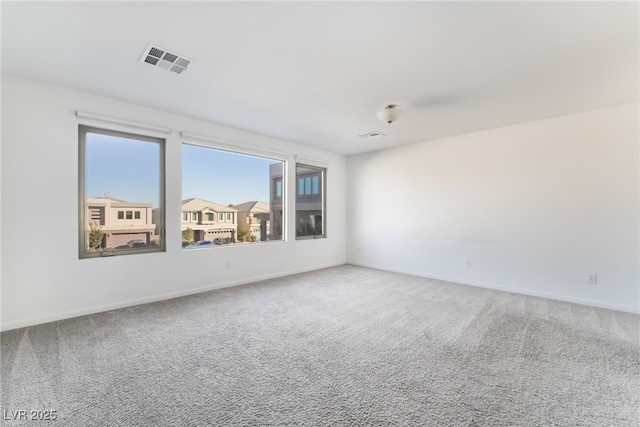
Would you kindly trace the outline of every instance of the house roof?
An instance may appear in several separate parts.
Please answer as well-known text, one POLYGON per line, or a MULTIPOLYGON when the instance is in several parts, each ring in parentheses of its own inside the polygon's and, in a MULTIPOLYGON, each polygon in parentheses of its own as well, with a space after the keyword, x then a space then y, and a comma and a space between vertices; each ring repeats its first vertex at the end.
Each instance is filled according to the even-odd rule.
POLYGON ((240 204, 234 205, 234 208, 241 212, 262 213, 270 213, 270 206, 268 203, 261 201, 249 201, 240 204))
POLYGON ((128 207, 132 208, 134 207, 145 208, 152 207, 152 202, 130 202, 122 200, 109 197, 99 197, 97 198, 90 198, 86 200, 87 205, 97 205, 104 206, 109 205, 112 207, 119 207, 124 208, 128 207))
POLYGON ((128 203, 128 202, 124 200, 118 199, 111 197, 102 196, 100 197, 92 198, 88 198, 87 201, 92 201, 111 202, 124 203, 128 203))
POLYGON ((231 207, 225 206, 208 201, 203 199, 197 198, 190 198, 182 201, 182 212, 191 212, 202 211, 208 208, 216 212, 237 212, 237 209, 231 207))

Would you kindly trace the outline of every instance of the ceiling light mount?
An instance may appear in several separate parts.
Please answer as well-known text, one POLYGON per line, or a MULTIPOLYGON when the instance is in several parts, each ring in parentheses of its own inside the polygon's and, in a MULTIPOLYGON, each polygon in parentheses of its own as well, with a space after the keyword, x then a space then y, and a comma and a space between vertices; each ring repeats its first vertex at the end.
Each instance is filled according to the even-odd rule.
POLYGON ((385 123, 390 124, 396 121, 401 117, 404 112, 401 108, 394 104, 389 104, 379 111, 378 110, 377 116, 381 121, 385 123))

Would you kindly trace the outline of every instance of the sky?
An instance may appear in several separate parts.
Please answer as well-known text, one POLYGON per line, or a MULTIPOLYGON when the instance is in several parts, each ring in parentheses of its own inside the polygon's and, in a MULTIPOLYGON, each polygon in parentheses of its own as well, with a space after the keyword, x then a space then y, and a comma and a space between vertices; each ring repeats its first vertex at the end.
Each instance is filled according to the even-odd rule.
MULTIPOLYGON (((105 135, 88 133, 86 143, 86 189, 88 198, 106 196, 130 202, 151 202, 154 208, 158 207, 159 193, 159 174, 160 144, 105 135)), ((258 200, 269 202, 269 165, 278 161, 263 158, 243 155, 183 144, 182 199, 197 197, 222 205, 236 204, 258 200)))
POLYGON ((108 196, 113 198, 131 202, 151 202, 154 208, 158 207, 159 193, 159 174, 160 144, 98 134, 88 133, 86 140, 86 192, 88 198, 108 196))
POLYGON ((182 195, 183 199, 195 197, 204 199, 221 205, 238 204, 246 202, 260 200, 268 203, 270 195, 269 190, 270 179, 269 174, 269 166, 277 161, 263 158, 243 155, 184 144, 183 149, 182 195))

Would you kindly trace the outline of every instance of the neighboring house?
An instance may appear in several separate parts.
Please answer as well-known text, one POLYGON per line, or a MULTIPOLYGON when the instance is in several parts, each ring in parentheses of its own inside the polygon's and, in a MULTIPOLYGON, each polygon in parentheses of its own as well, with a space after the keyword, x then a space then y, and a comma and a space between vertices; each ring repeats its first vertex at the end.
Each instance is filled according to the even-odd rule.
POLYGON ((283 163, 281 162, 270 165, 270 229, 271 235, 270 240, 278 240, 282 239, 283 233, 283 163))
POLYGON ((181 226, 182 232, 189 228, 194 231, 194 241, 206 240, 227 243, 231 243, 235 242, 238 227, 237 218, 237 209, 230 207, 217 204, 203 199, 195 198, 182 200, 181 226))
POLYGON ((255 239, 262 241, 271 240, 270 231, 270 206, 268 203, 260 201, 250 201, 233 206, 238 210, 238 233, 245 231, 251 236, 255 236, 255 239))
POLYGON ((87 198, 87 230, 92 222, 99 226, 104 233, 102 248, 114 248, 131 245, 133 241, 141 241, 148 246, 151 242, 155 227, 152 218, 152 203, 139 203, 129 202, 109 197, 87 198))
POLYGON ((323 188, 322 172, 314 168, 306 168, 298 165, 296 179, 296 236, 318 235, 322 234, 323 188))

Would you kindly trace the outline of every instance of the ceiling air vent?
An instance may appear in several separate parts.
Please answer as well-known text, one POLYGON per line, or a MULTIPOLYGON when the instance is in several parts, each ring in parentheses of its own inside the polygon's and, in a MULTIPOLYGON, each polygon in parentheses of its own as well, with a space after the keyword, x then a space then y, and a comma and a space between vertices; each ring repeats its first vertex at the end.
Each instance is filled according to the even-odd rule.
POLYGON ((140 60, 142 62, 179 74, 186 70, 188 66, 192 61, 192 60, 182 57, 174 53, 172 53, 163 48, 150 44, 149 44, 145 50, 140 60))
POLYGON ((380 132, 376 131, 373 131, 358 135, 358 137, 365 139, 369 139, 383 137, 386 136, 380 132))

